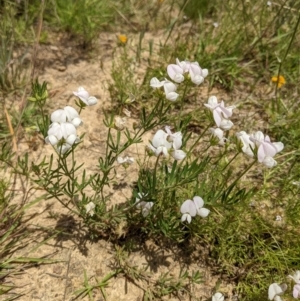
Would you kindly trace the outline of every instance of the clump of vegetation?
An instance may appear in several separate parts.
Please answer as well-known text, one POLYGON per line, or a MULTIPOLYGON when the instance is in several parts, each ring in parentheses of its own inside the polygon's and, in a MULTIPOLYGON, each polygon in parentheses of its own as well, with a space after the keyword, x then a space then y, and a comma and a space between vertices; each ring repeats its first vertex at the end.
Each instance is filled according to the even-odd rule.
MULTIPOLYGON (((226 283, 234 284, 237 298, 243 300, 288 300, 299 296, 299 240, 298 229, 300 176, 299 155, 299 112, 297 83, 299 79, 299 1, 280 3, 255 1, 227 2, 217 1, 158 1, 150 14, 170 21, 162 44, 143 42, 147 28, 141 19, 143 29, 134 48, 125 34, 115 36, 119 41, 113 52, 116 59, 111 72, 112 80, 109 85, 112 106, 104 111, 104 125, 106 133, 105 150, 95 161, 96 171, 88 172, 77 154, 85 137, 79 128, 82 123, 81 112, 97 105, 97 98, 82 87, 73 92, 74 103, 48 113, 49 91, 45 82, 33 81, 31 92, 25 90, 27 101, 18 124, 9 123, 14 111, 8 111, 2 123, 10 133, 4 136, 1 158, 2 169, 8 168, 44 192, 47 199, 55 199, 74 217, 83 223, 91 240, 103 238, 115 244, 115 264, 104 278, 91 280, 84 271, 84 286, 74 294, 93 298, 93 290, 99 290, 105 299, 109 280, 119 274, 139 285, 144 292, 144 300, 160 299, 169 295, 199 300, 192 288, 202 282, 200 273, 184 269, 173 279, 169 273, 163 274, 149 285, 148 271, 135 266, 128 260, 135 243, 144 244, 147 239, 176 245, 178 249, 188 250, 193 258, 199 258, 226 283), (30 161, 30 153, 23 158, 13 152, 15 135, 13 129, 27 122, 29 111, 32 116, 30 122, 36 125, 40 138, 53 147, 53 154, 38 161, 30 161), (138 167, 137 180, 130 183, 132 197, 122 199, 118 205, 111 203, 108 187, 119 184, 116 171, 123 169, 126 173, 134 163, 138 167), (129 154, 133 146, 138 150, 138 158, 129 154), (144 72, 141 78, 137 71, 142 63, 144 72), (285 284, 287 275, 291 280, 290 285, 285 284)), ((122 13, 111 1, 57 1, 46 3, 45 12, 52 7, 53 11, 44 21, 57 30, 70 32, 86 46, 93 43, 101 30, 114 30, 116 14, 122 17, 127 31, 139 27, 130 23, 128 6, 122 13)), ((22 260, 12 260, 17 239, 25 233, 22 216, 25 209, 25 200, 18 208, 13 205, 13 195, 9 193, 10 182, 3 176, 0 187, 1 246, 0 277, 1 282, 22 260)), ((15 39, 9 40, 9 31, 5 26, 0 28, 4 43, 0 64, 0 95, 5 95, 18 86, 18 72, 7 74, 7 66, 15 47, 15 39)), ((19 15, 2 10, 1 14, 7 18, 32 20, 39 15, 26 0, 24 7, 6 5, 20 11, 19 15)), ((221 284, 212 291, 212 300, 224 300, 228 293, 221 284)), ((0 289, 4 295, 11 289, 4 286, 0 289)), ((28 28, 34 24, 27 21, 28 28)))

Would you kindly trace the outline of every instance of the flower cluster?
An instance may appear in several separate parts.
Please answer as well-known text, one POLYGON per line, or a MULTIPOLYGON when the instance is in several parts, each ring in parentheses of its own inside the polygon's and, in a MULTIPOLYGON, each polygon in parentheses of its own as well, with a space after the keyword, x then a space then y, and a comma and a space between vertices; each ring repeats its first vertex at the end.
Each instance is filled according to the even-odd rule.
POLYGON ((194 217, 197 215, 198 215, 204 218, 207 217, 210 212, 210 210, 206 208, 203 208, 204 204, 204 202, 202 198, 198 196, 195 196, 192 201, 189 199, 184 202, 181 206, 180 210, 182 214, 181 222, 188 221, 186 222, 191 223, 192 217, 194 217))
MULTIPOLYGON (((287 289, 287 285, 284 283, 280 284, 276 283, 272 283, 269 287, 268 292, 268 299, 271 300, 278 301, 282 301, 282 300, 280 296, 284 294, 284 293, 287 289)), ((288 275, 288 277, 292 279, 295 283, 293 289, 293 293, 292 293, 294 298, 299 298, 300 296, 300 271, 298 270, 293 274, 295 275, 288 275)))
MULTIPOLYGON (((45 139, 45 143, 53 145, 59 153, 63 154, 72 148, 73 145, 80 142, 80 139, 77 135, 77 127, 81 125, 82 121, 79 116, 78 112, 74 108, 67 106, 63 109, 59 109, 55 111, 51 115, 51 124, 48 130, 48 135, 45 139)), ((89 94, 84 88, 80 87, 77 92, 72 92, 77 96, 78 96, 81 102, 81 107, 86 106, 93 105, 97 103, 97 99, 89 94)))
POLYGON ((220 145, 224 145, 227 139, 225 138, 224 137, 224 131, 227 131, 231 129, 233 125, 232 121, 228 119, 232 116, 232 112, 235 107, 236 106, 231 106, 225 107, 225 105, 224 101, 218 102, 218 100, 216 96, 210 96, 207 104, 204 104, 211 112, 214 120, 217 126, 217 128, 210 128, 210 132, 211 132, 213 136, 219 139, 219 143, 220 145))
POLYGON ((201 84, 204 80, 204 78, 208 75, 208 71, 207 69, 203 69, 200 67, 198 62, 181 61, 181 63, 177 58, 176 60, 176 64, 172 64, 168 65, 167 70, 167 72, 169 76, 174 82, 179 83, 183 82, 185 79, 184 73, 188 73, 188 76, 193 83, 197 85, 201 84))
MULTIPOLYGON (((171 64, 167 66, 167 71, 168 75, 172 81, 179 84, 183 82, 187 77, 193 84, 200 85, 208 74, 208 70, 200 67, 198 62, 180 61, 176 58, 176 64, 171 64)), ((150 86, 155 89, 163 87, 164 89, 166 99, 172 101, 176 101, 179 95, 180 94, 176 93, 177 88, 176 84, 175 84, 167 79, 161 81, 154 77, 150 80, 150 86)))
POLYGON ((143 216, 146 217, 149 213, 151 209, 154 204, 153 202, 149 202, 143 201, 141 200, 147 196, 147 194, 142 193, 138 193, 138 196, 135 201, 136 207, 137 208, 141 210, 143 216))
POLYGON ((180 132, 172 133, 170 129, 170 127, 166 126, 165 131, 163 130, 158 130, 154 136, 151 143, 148 147, 156 156, 160 156, 161 155, 168 159, 170 153, 175 160, 181 160, 185 158, 186 154, 184 151, 180 150, 180 149, 182 145, 182 133, 180 132))
POLYGON ((244 131, 237 133, 236 135, 241 142, 242 146, 242 151, 247 155, 251 157, 256 157, 258 161, 263 164, 269 168, 276 166, 277 164, 273 157, 284 148, 283 142, 271 142, 269 136, 265 136, 261 131, 257 131, 256 133, 249 135, 244 131))
POLYGON ((294 273, 293 277, 292 275, 287 276, 290 278, 295 282, 295 284, 293 288, 293 297, 295 298, 299 298, 300 296, 300 271, 298 270, 294 273))

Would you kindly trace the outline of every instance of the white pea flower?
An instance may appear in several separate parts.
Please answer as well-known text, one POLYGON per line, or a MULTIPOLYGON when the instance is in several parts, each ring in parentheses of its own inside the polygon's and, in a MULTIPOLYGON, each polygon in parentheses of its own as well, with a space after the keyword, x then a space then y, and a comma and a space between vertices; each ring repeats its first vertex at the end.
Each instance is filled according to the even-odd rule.
POLYGON ((208 103, 204 105, 213 113, 213 117, 215 122, 218 127, 223 129, 224 130, 229 130, 233 125, 233 123, 228 119, 232 116, 232 112, 235 107, 236 106, 233 106, 225 107, 224 100, 219 103, 216 96, 212 96, 208 98, 208 103))
POLYGON ((167 133, 162 130, 158 130, 154 136, 152 140, 152 142, 149 146, 150 149, 154 152, 156 156, 163 155, 164 157, 168 157, 168 151, 171 149, 172 145, 167 139, 168 135, 167 133))
POLYGON ((180 149, 182 145, 182 133, 180 132, 172 133, 169 126, 166 126, 165 128, 167 135, 168 133, 167 140, 171 142, 172 142, 173 149, 171 152, 171 154, 175 160, 181 160, 185 158, 186 157, 186 153, 180 149))
POLYGON ((214 129, 215 128, 211 128, 209 129, 213 136, 218 138, 219 140, 219 145, 223 145, 225 144, 227 140, 224 136, 224 131, 222 129, 218 128, 214 129))
POLYGON ((167 66, 167 72, 169 76, 174 82, 179 83, 183 82, 184 80, 183 72, 184 74, 185 70, 182 69, 182 67, 176 64, 171 64, 167 66))
POLYGON ((173 148, 174 148, 171 152, 172 157, 176 160, 182 160, 186 157, 186 153, 183 151, 179 149, 177 149, 175 144, 173 144, 173 148))
POLYGON ((179 61, 178 57, 177 59, 176 57, 176 64, 182 69, 183 73, 189 72, 190 68, 191 62, 187 61, 179 61))
POLYGON ((268 7, 272 6, 272 2, 271 1, 267 1, 267 6, 270 6, 268 7))
POLYGON ((208 75, 208 71, 207 69, 203 69, 199 66, 198 62, 195 62, 190 64, 189 72, 191 79, 192 82, 197 85, 201 84, 204 80, 204 78, 208 75))
POLYGON ((138 196, 135 201, 136 205, 136 207, 142 211, 142 215, 145 217, 149 214, 151 209, 154 204, 153 202, 149 202, 141 201, 142 198, 148 195, 143 193, 138 193, 138 196))
POLYGON ((66 152, 71 148, 73 144, 78 143, 80 140, 78 136, 77 135, 75 126, 71 123, 67 122, 63 123, 59 123, 55 122, 49 126, 48 135, 45 139, 46 143, 56 147, 58 151, 62 154, 66 152))
POLYGON ((288 275, 289 278, 294 279, 292 280, 296 283, 295 284, 293 288, 293 297, 295 298, 299 298, 300 296, 300 271, 298 270, 293 274, 295 275, 288 275))
POLYGON ((172 132, 169 126, 166 126, 165 129, 166 133, 168 134, 167 139, 169 142, 173 142, 176 146, 177 150, 178 149, 182 146, 182 133, 180 132, 172 133, 172 132))
POLYGON ((93 202, 89 202, 89 203, 85 205, 86 210, 86 214, 90 214, 88 215, 93 216, 95 212, 94 210, 95 208, 95 204, 93 202))
POLYGON ((150 86, 155 89, 157 89, 163 87, 164 89, 165 94, 166 98, 167 99, 171 101, 176 101, 177 97, 178 99, 179 94, 175 92, 177 88, 177 86, 173 83, 166 79, 162 81, 160 81, 155 77, 150 80, 150 86))
POLYGON ((156 77, 153 77, 150 81, 150 86, 155 89, 162 87, 163 87, 163 86, 165 82, 163 79, 163 81, 159 81, 156 77))
POLYGON ((178 99, 179 94, 175 92, 177 88, 175 84, 169 81, 165 80, 163 85, 165 94, 167 99, 171 101, 176 101, 177 97, 178 99))
POLYGON ((273 158, 277 153, 281 151, 284 147, 283 143, 279 142, 274 142, 272 143, 268 135, 264 136, 264 135, 261 131, 257 131, 257 132, 253 134, 250 136, 250 140, 255 143, 256 147, 258 148, 257 153, 257 158, 260 163, 262 163, 269 168, 271 168, 277 165, 277 163, 273 158))
POLYGON ((274 283, 270 285, 268 291, 268 299, 271 300, 278 301, 282 301, 280 295, 282 295, 287 288, 286 284, 280 284, 274 283))
POLYGON ((292 275, 288 275, 288 277, 292 279, 295 283, 300 283, 300 271, 298 270, 292 275))
POLYGON ((51 114, 51 120, 52 122, 63 123, 69 122, 73 124, 76 128, 77 127, 81 124, 82 124, 82 120, 80 118, 78 113, 73 107, 67 106, 63 109, 59 109, 55 111, 51 114))
POLYGON ((251 157, 255 156, 254 155, 253 151, 255 147, 255 143, 250 140, 250 135, 249 135, 244 131, 240 131, 242 132, 236 133, 236 136, 239 138, 243 145, 242 150, 245 154, 251 157))
POLYGON ((79 87, 77 92, 73 92, 73 94, 79 98, 86 106, 91 106, 96 104, 97 102, 97 101, 96 97, 92 96, 90 96, 88 92, 82 87, 79 87))
POLYGON ((187 221, 190 223, 192 219, 193 216, 194 218, 197 214, 198 215, 204 218, 207 217, 210 212, 211 211, 206 208, 203 208, 204 202, 202 198, 198 196, 196 196, 192 199, 194 200, 187 200, 181 205, 181 209, 180 210, 182 214, 181 220, 182 222, 187 221))
POLYGON ((215 293, 212 297, 212 301, 224 301, 224 297, 222 293, 219 292, 215 293))
POLYGON ((133 164, 135 160, 134 159, 133 157, 127 157, 129 156, 123 157, 125 158, 119 156, 117 159, 117 162, 120 164, 124 165, 128 165, 133 164))
POLYGON ((181 132, 172 133, 169 127, 166 127, 166 132, 162 130, 158 130, 154 136, 152 140, 152 143, 148 146, 151 151, 157 156, 162 155, 166 158, 170 157, 169 156, 169 152, 172 155, 175 160, 181 160, 185 158, 186 154, 184 151, 180 150, 180 149, 182 145, 182 136, 181 132))
POLYGON ((232 123, 233 122, 227 119, 223 118, 222 119, 218 126, 225 131, 227 131, 231 129, 234 124, 232 123))

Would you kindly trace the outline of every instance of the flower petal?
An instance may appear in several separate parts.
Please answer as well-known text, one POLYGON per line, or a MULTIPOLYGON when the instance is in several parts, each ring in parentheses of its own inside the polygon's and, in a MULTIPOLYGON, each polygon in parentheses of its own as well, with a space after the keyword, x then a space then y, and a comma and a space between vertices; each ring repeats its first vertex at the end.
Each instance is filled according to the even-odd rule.
POLYGON ((198 215, 204 218, 208 216, 210 212, 210 210, 206 208, 201 208, 197 211, 197 215, 198 215))

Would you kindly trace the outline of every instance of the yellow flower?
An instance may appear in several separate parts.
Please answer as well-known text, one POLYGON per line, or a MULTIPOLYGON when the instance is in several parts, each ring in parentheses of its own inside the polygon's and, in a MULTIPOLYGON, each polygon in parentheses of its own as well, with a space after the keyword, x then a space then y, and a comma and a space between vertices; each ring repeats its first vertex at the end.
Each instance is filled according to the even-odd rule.
POLYGON ((125 35, 119 35, 118 38, 120 42, 120 43, 125 44, 126 44, 127 40, 127 36, 125 35))
POLYGON ((277 83, 278 88, 281 88, 285 83, 286 85, 286 81, 284 77, 280 75, 279 74, 279 78, 278 76, 273 76, 271 79, 272 82, 277 83))

